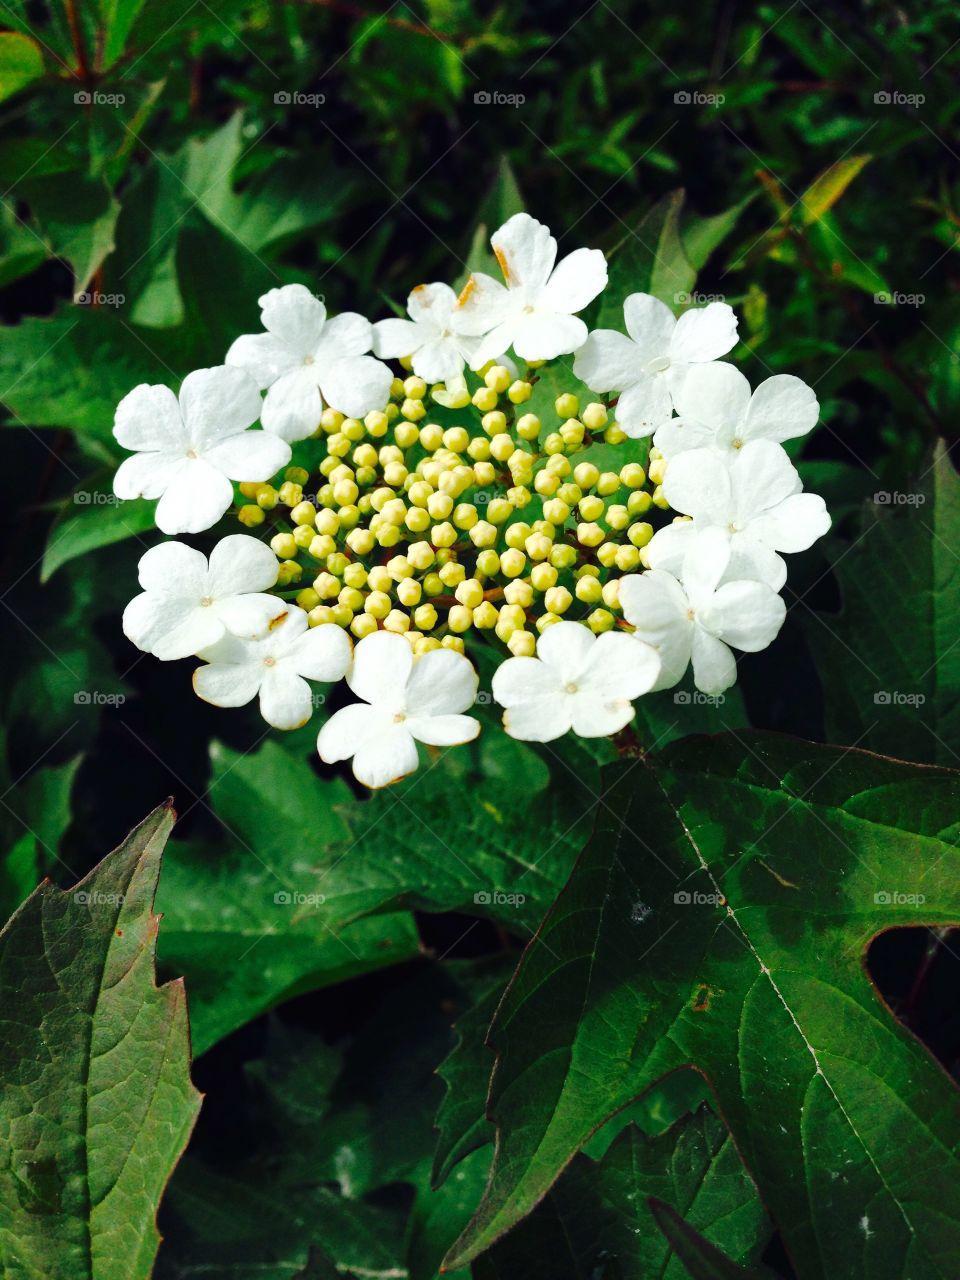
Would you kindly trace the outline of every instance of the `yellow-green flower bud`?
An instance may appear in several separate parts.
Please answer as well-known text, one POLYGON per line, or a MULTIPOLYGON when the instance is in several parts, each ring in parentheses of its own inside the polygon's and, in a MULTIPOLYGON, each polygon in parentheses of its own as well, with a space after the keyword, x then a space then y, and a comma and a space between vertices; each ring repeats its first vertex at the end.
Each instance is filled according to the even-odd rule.
POLYGON ((654 530, 651 524, 647 522, 639 522, 631 525, 627 532, 627 536, 634 547, 641 548, 647 545, 653 537, 654 530))
POLYGON ((293 536, 291 533, 278 533, 271 539, 270 544, 271 548, 276 556, 280 559, 287 559, 295 557, 297 553, 297 545, 293 536))
POLYGON ((532 413, 528 413, 521 416, 517 421, 515 425, 517 433, 521 439, 528 441, 533 441, 538 439, 541 427, 541 423, 539 417, 532 413))
POLYGON ((579 409, 579 399, 574 393, 566 393, 561 395, 555 400, 554 407, 557 416, 561 418, 571 418, 577 416, 579 409))

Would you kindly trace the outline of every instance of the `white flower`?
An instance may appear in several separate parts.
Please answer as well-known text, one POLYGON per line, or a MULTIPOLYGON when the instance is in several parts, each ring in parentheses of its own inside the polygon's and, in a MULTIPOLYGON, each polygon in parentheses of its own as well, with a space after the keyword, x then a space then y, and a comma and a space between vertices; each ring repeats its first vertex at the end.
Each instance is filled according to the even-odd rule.
POLYGON ((634 717, 632 701, 654 687, 661 670, 658 656, 650 646, 626 634, 606 633, 596 637, 585 624, 570 621, 555 623, 544 631, 537 641, 537 657, 510 657, 495 672, 492 685, 494 697, 506 710, 502 721, 509 735, 527 741, 550 741, 571 730, 582 737, 600 737, 618 732, 634 717))
POLYGON ((181 542, 166 542, 148 550, 139 562, 139 581, 144 590, 127 605, 123 615, 123 631, 136 646, 162 660, 174 660, 194 654, 220 640, 226 632, 249 638, 261 635, 286 606, 275 595, 263 594, 276 583, 279 562, 269 546, 248 535, 238 534, 223 538, 208 557, 181 542))
POLYGON ((415 659, 410 644, 403 636, 380 630, 359 641, 346 683, 365 702, 353 704, 335 713, 320 730, 317 746, 319 755, 327 764, 353 757, 353 776, 370 788, 384 787, 418 768, 417 741, 438 746, 460 745, 476 737, 481 726, 474 718, 461 714, 475 702, 478 680, 475 669, 463 655, 447 649, 433 650, 415 659))
POLYGON ((575 314, 587 306, 607 284, 607 265, 601 251, 580 248, 556 264, 557 244, 548 228, 524 212, 513 215, 490 239, 504 278, 504 285, 483 273, 473 273, 460 296, 461 332, 484 336, 473 356, 472 368, 477 369, 506 352, 511 345, 518 356, 527 360, 546 360, 575 351, 587 338, 587 326, 575 314))
POLYGON ((696 531, 718 526, 730 540, 731 570, 737 577, 756 578, 778 591, 786 581, 786 565, 778 552, 793 553, 805 550, 830 529, 831 520, 822 497, 802 492, 802 481, 782 446, 768 440, 754 440, 727 455, 708 448, 686 451, 669 460, 663 483, 664 496, 674 510, 693 517, 693 522, 677 522, 657 533, 646 551, 649 565, 674 572, 696 531))
POLYGON ((260 710, 264 720, 278 729, 289 730, 301 727, 310 719, 313 703, 309 680, 332 682, 341 679, 350 667, 351 643, 344 629, 330 622, 308 630, 307 613, 291 604, 262 639, 245 640, 229 635, 197 655, 209 664, 196 669, 193 676, 194 689, 200 698, 220 707, 235 707, 247 704, 259 693, 260 710))
POLYGON ((246 430, 260 415, 261 401, 255 382, 243 371, 222 366, 194 371, 183 380, 178 399, 166 386, 141 384, 124 397, 116 409, 114 436, 123 447, 135 452, 120 465, 114 480, 114 491, 119 498, 160 498, 155 521, 163 533, 195 533, 209 528, 224 514, 233 499, 232 481, 265 482, 290 460, 290 446, 267 432, 246 430))
POLYGON ((392 375, 388 367, 368 354, 373 346, 373 326, 358 313, 347 312, 328 320, 324 304, 299 283, 270 290, 259 299, 264 333, 241 336, 230 346, 225 363, 247 369, 261 388, 269 388, 260 418, 265 429, 290 442, 306 438, 317 429, 325 403, 350 417, 362 417, 372 410, 381 409, 388 403, 392 375))
POLYGON ((663 669, 654 689, 668 688, 679 682, 692 657, 695 685, 706 694, 720 694, 736 681, 736 662, 729 646, 752 653, 767 647, 778 634, 786 613, 784 602, 768 585, 755 581, 722 581, 729 565, 730 541, 720 529, 711 529, 696 535, 685 555, 682 568, 683 586, 672 574, 656 569, 640 575, 629 575, 621 580, 619 597, 625 618, 635 627, 635 635, 658 651, 663 669))
POLYGON ((671 417, 672 396, 691 365, 713 361, 730 351, 737 341, 737 317, 727 303, 713 302, 704 307, 688 310, 677 319, 665 304, 649 294, 628 295, 624 303, 624 321, 629 337, 613 330, 595 330, 576 354, 573 373, 596 392, 620 392, 615 417, 626 434, 634 438, 647 436, 671 417))
POLYGON ((414 373, 429 383, 445 382, 462 374, 465 363, 471 361, 479 339, 467 336, 458 329, 463 320, 463 312, 457 308, 457 296, 448 285, 441 283, 418 285, 410 292, 406 308, 411 319, 391 318, 374 323, 374 349, 377 355, 386 359, 411 356, 414 373))
POLYGON ((749 381, 737 368, 725 363, 692 365, 683 380, 674 391, 674 404, 679 416, 658 427, 652 443, 668 458, 686 450, 707 447, 730 454, 752 440, 767 439, 778 443, 807 434, 818 422, 819 404, 814 391, 800 379, 791 375, 775 375, 760 383, 751 396, 749 381))

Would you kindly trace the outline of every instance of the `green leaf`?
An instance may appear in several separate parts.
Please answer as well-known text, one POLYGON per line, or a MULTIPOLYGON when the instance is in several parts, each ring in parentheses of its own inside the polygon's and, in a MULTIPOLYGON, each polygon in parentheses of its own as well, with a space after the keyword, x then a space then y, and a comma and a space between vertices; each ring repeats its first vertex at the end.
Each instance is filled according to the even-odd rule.
POLYGON ((174 819, 168 806, 152 813, 121 845, 72 890, 63 892, 45 883, 20 908, 0 934, 0 1006, 6 1030, 0 1050, 0 1134, 5 1155, 0 1171, 0 1199, 5 1224, 0 1243, 4 1274, 40 1279, 66 1275, 101 1280, 148 1280, 159 1240, 154 1218, 163 1189, 192 1129, 201 1099, 190 1082, 187 1016, 182 982, 154 985, 153 952, 160 918, 151 911, 162 849, 174 819))
POLYGON ((475 1220, 448 1257, 449 1266, 463 1265, 528 1213, 594 1130, 667 1073, 692 1064, 709 1078, 721 1113, 785 1241, 800 1279, 841 1276, 896 1280, 914 1272, 944 1280, 953 1275, 960 1242, 960 1103, 954 1086, 922 1045, 897 1023, 864 972, 864 953, 877 933, 901 925, 960 923, 958 773, 755 733, 684 740, 643 764, 622 764, 608 770, 596 831, 500 1004, 490 1038, 498 1054, 488 1109, 498 1128, 498 1151, 488 1192, 475 1220))
POLYGON ((114 247, 114 235, 120 206, 103 180, 78 170, 29 178, 17 185, 17 194, 26 201, 52 256, 67 260, 74 269, 74 295, 83 295, 90 280, 114 247))
POLYGON ((694 1280, 770 1280, 772 1274, 765 1268, 761 1269, 745 1268, 734 1262, 691 1227, 673 1207, 653 1197, 649 1203, 652 1215, 682 1263, 686 1273, 694 1280))
POLYGON ((114 499, 111 490, 84 490, 75 492, 70 507, 64 507, 51 525, 41 567, 41 582, 46 582, 59 568, 80 556, 131 537, 138 537, 154 528, 156 503, 141 500, 122 502, 114 499))
POLYGON ((687 220, 683 226, 681 236, 684 251, 692 267, 698 272, 704 267, 712 254, 731 233, 745 210, 755 198, 756 193, 752 193, 736 204, 718 214, 707 217, 698 217, 687 220))
POLYGON ((872 158, 869 153, 845 157, 824 169, 805 190, 800 197, 800 220, 803 226, 808 226, 820 220, 842 196, 852 182, 872 158))
POLYGON ((242 756, 214 743, 210 797, 226 827, 227 848, 171 844, 158 900, 165 919, 160 959, 185 975, 190 990, 193 1044, 198 1055, 229 1033, 285 999, 414 957, 420 949, 412 918, 402 913, 349 923, 327 904, 328 884, 318 872, 339 839, 342 848, 347 834, 338 810, 352 804, 349 789, 342 783, 320 784, 309 770, 272 741, 255 754, 242 756))
POLYGON ((660 1235, 650 1197, 682 1209, 685 1218, 712 1243, 741 1260, 755 1261, 770 1233, 764 1210, 723 1123, 705 1106, 656 1138, 647 1137, 633 1124, 625 1126, 600 1162, 580 1154, 529 1217, 474 1264, 478 1280, 499 1280, 523 1274, 526 1280, 553 1280, 556 1276, 614 1274, 637 1280, 684 1280, 687 1272, 674 1255, 674 1241, 660 1235))
POLYGON ((602 296, 596 327, 621 329, 623 324, 623 300, 634 292, 649 292, 672 308, 685 304, 695 283, 697 274, 686 253, 680 231, 680 216, 685 197, 684 191, 679 189, 662 198, 616 246, 610 255, 608 284, 602 296))
POLYGON ((40 48, 36 42, 27 35, 17 32, 0 32, 0 101, 7 99, 43 74, 43 60, 40 48))
POLYGON ((919 482, 909 482, 902 492, 879 489, 863 507, 862 526, 851 544, 833 543, 828 552, 840 587, 843 607, 838 615, 815 613, 804 607, 803 614, 824 690, 828 734, 832 738, 912 760, 956 764, 960 759, 960 567, 954 548, 960 545, 960 480, 942 443, 928 460, 919 482))

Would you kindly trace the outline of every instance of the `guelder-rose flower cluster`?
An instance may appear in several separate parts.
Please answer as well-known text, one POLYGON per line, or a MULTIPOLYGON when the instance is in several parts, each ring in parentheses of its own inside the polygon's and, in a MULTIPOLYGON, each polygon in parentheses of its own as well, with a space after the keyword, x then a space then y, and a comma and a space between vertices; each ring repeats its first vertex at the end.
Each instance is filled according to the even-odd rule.
POLYGON ((417 769, 420 743, 430 750, 470 742, 480 731, 474 657, 484 645, 498 658, 491 685, 507 734, 530 741, 615 735, 631 723, 637 698, 677 685, 689 670, 699 691, 718 696, 737 680, 736 654, 765 649, 783 626, 787 557, 810 547, 831 525, 824 501, 804 489, 783 443, 807 435, 819 420, 817 396, 798 378, 777 373, 753 388, 727 357, 737 343, 737 317, 724 301, 675 313, 656 297, 635 291, 622 300, 623 330, 589 329, 580 315, 607 286, 607 264, 600 251, 582 248, 560 258, 548 227, 523 212, 510 218, 490 240, 503 280, 475 272, 458 292, 442 281, 417 285, 407 298, 406 315, 371 322, 354 312, 335 316, 302 284, 273 289, 260 299, 262 332, 238 336, 220 366, 186 376, 177 396, 165 386, 137 386, 118 405, 114 436, 130 453, 114 480, 118 497, 157 499, 156 524, 165 534, 201 534, 231 511, 246 532, 227 534, 205 552, 177 540, 153 546, 140 560, 140 592, 124 611, 123 630, 134 644, 163 661, 195 656, 194 689, 202 699, 225 708, 256 702, 265 721, 281 731, 302 727, 325 697, 314 686, 343 682, 352 702, 337 695, 319 734, 318 754, 328 764, 349 760, 359 782, 383 787, 417 769))

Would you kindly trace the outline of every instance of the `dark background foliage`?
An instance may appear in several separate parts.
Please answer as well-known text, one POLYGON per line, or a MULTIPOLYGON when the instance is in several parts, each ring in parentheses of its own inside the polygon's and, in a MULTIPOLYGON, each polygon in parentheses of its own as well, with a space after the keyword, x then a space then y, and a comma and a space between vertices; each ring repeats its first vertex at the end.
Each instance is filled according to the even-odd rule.
MULTIPOLYGON (((740 667, 746 718, 730 707, 731 722, 956 766, 957 734, 917 709, 886 720, 872 701, 880 659, 859 660, 860 642, 844 629, 843 561, 853 581, 871 574, 856 558, 875 493, 928 493, 935 440, 955 440, 960 377, 957 19, 953 4, 719 4, 677 9, 637 4, 484 3, 453 0, 383 6, 344 2, 92 4, 5 6, 0 22, 35 43, 5 46, 0 127, 0 399, 6 407, 2 484, 5 773, 0 901, 9 912, 43 873, 69 884, 166 794, 176 797, 181 848, 216 862, 246 843, 257 860, 293 829, 282 791, 312 784, 275 763, 260 799, 217 804, 211 785, 211 741, 245 754, 264 737, 255 714, 218 712, 193 698, 187 663, 158 665, 123 639, 118 615, 135 590, 137 558, 157 535, 127 513, 107 546, 90 519, 116 520, 106 498, 119 453, 110 435, 114 403, 138 381, 176 381, 192 368, 220 361, 232 337, 256 327, 256 296, 272 285, 302 279, 330 306, 382 317, 420 281, 462 277, 478 224, 494 227, 518 200, 555 230, 565 251, 586 243, 611 250, 663 196, 684 187, 687 248, 702 246, 697 295, 725 297, 741 314, 741 364, 751 380, 792 371, 817 389, 823 424, 796 454, 808 486, 823 493, 836 519, 829 546, 797 559, 788 590, 789 620, 776 646, 740 667)), ((204 1160, 226 1173, 239 1161, 247 1196, 281 1163, 291 1187, 342 1179, 344 1151, 357 1168, 356 1220, 317 1200, 317 1231, 293 1231, 295 1262, 316 1242, 346 1267, 363 1265, 355 1241, 390 1229, 426 1276, 440 1257, 415 1202, 442 1088, 431 1074, 450 1046, 449 1022, 484 992, 530 935, 423 890, 406 932, 377 941, 405 963, 367 957, 276 988, 289 1002, 229 1035, 196 1062, 196 1081, 209 1094, 192 1150, 173 1187, 161 1273, 181 1276, 216 1243, 190 1209, 204 1160), (308 1059, 311 1119, 285 1117, 282 1081, 308 1059), (336 1133, 309 1162, 296 1135, 321 1118, 336 1133)), ((952 1070, 960 1047, 950 940, 920 930, 883 936, 872 952, 873 971, 896 1009, 952 1070)), ((516 787, 518 825, 525 787, 563 788, 572 770, 589 783, 596 762, 529 750, 516 770, 481 755, 441 771, 436 790, 375 809, 379 845, 447 857, 416 825, 415 804, 434 825, 448 791, 493 775, 516 787)), ((908 562, 879 611, 891 650, 922 671, 926 663, 908 562)), ((913 506, 914 524, 893 527, 886 562, 915 538, 946 542, 929 506, 913 506)), ((306 733, 287 744, 289 767, 323 777, 306 733)), ((362 815, 366 804, 338 777, 331 809, 362 815)), ((574 802, 543 825, 551 832, 590 819, 574 802)), ((264 924, 254 963, 269 966, 270 926, 264 924)))

